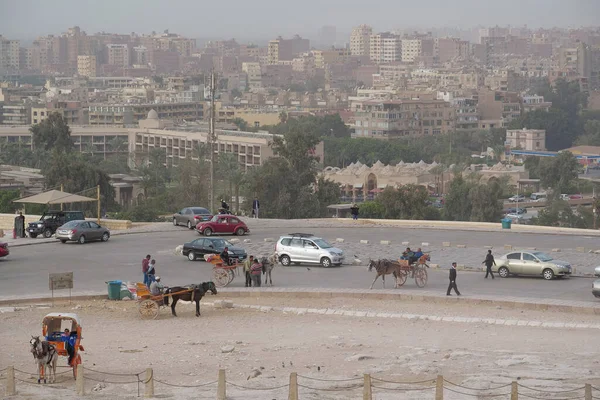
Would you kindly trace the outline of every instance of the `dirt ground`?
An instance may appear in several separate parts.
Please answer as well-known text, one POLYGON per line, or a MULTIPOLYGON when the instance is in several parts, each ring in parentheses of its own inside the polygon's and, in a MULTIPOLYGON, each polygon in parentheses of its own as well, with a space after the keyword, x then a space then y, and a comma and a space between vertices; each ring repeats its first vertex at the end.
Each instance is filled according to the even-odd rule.
MULTIPOLYGON (((204 303, 201 318, 194 317, 194 307, 187 303, 178 305, 178 318, 171 317, 170 310, 163 309, 157 320, 140 320, 134 301, 88 301, 51 307, 22 305, 14 312, 0 313, 0 341, 3 345, 0 370, 11 364, 20 370, 32 372, 36 369, 29 350, 29 337, 41 334, 41 320, 48 312, 76 312, 83 320, 83 366, 94 370, 115 373, 139 373, 152 366, 156 380, 179 385, 198 385, 216 380, 218 368, 226 369, 228 383, 253 388, 268 388, 287 384, 291 372, 299 373, 300 399, 339 399, 361 398, 363 388, 343 391, 344 386, 362 383, 363 373, 370 373, 377 379, 408 382, 423 381, 442 373, 449 381, 469 387, 489 389, 517 380, 525 386, 546 390, 562 390, 576 388, 588 382, 600 387, 599 355, 596 349, 597 329, 555 329, 448 322, 339 316, 287 314, 279 311, 260 312, 249 309, 216 309, 204 303), (346 382, 327 382, 303 378, 333 379, 358 379, 346 382), (224 352, 226 346, 232 346, 234 351, 224 352), (318 391, 318 388, 342 391, 318 391)), ((231 299, 237 304, 324 308, 437 315, 586 323, 600 323, 598 316, 457 305, 428 304, 421 302, 384 303, 380 301, 340 299, 323 300, 259 299, 248 297, 231 299)), ((36 385, 33 375, 17 373, 17 378, 26 382, 17 382, 18 399, 75 399, 75 383, 66 366, 66 358, 61 358, 57 383, 50 385, 36 385)), ((137 397, 137 383, 119 384, 136 378, 104 375, 86 371, 87 399, 132 399, 137 397)), ((193 388, 178 388, 155 382, 156 397, 180 399, 215 399, 216 385, 193 388)), ((228 384, 227 390, 229 399, 287 399, 287 388, 267 391, 250 391, 228 384)), ((375 387, 374 399, 434 399, 433 390, 413 392, 386 391, 375 387)), ((473 397, 447 392, 444 399, 456 400, 473 397)), ((226 295, 205 298, 209 302, 226 299, 226 295)), ((399 386, 377 381, 376 386, 395 388, 399 386)), ((424 389, 425 383, 402 387, 424 389)), ((496 394, 509 392, 509 388, 488 392, 496 394)), ((541 391, 528 393, 546 399, 541 391)), ((0 381, 0 391, 4 393, 4 381, 0 381)))

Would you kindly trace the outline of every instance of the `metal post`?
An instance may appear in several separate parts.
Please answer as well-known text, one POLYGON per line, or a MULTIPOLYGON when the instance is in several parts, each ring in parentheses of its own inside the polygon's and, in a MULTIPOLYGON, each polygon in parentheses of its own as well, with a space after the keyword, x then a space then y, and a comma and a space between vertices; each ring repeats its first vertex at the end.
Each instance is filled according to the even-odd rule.
POLYGON ((443 400, 444 380, 443 376, 442 375, 438 375, 436 381, 436 385, 435 400, 443 400))
POLYGON ((100 224, 101 202, 100 204, 100 185, 97 185, 97 223, 100 224))
POLYGON ((371 378, 370 374, 364 374, 363 395, 363 400, 372 400, 372 393, 371 378))
POLYGON ((144 382, 145 386, 145 390, 144 397, 148 398, 153 397, 154 397, 154 386, 153 373, 153 369, 151 368, 147 368, 146 371, 146 377, 144 382))
POLYGON ((592 392, 592 388, 591 384, 585 384, 585 390, 584 399, 587 400, 592 400, 593 398, 592 392))
POLYGON ((211 212, 215 212, 214 205, 214 183, 215 145, 216 141, 215 124, 215 104, 216 82, 216 76, 214 72, 211 72, 210 87, 210 108, 209 131, 209 135, 210 163, 210 204, 211 212))
POLYGON ((289 389, 288 400, 298 400, 298 390, 297 377, 297 373, 293 371, 290 375, 289 382, 289 389))
POLYGON ((218 381, 217 396, 217 400, 226 400, 226 379, 225 370, 221 368, 218 372, 218 381))
POLYGON ((518 400, 518 383, 515 381, 513 381, 511 385, 511 400, 518 400))
POLYGON ((78 364, 77 366, 76 387, 76 391, 77 395, 82 396, 86 395, 85 394, 85 393, 84 370, 83 365, 84 364, 78 364))
POLYGON ((5 391, 6 396, 12 396, 16 395, 15 377, 14 370, 14 366, 9 366, 8 368, 7 366, 6 379, 6 393, 5 391))

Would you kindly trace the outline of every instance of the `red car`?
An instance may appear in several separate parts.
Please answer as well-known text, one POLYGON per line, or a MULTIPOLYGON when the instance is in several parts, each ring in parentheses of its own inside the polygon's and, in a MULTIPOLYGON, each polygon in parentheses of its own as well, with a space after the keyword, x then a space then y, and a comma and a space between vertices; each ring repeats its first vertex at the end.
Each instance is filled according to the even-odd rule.
POLYGON ((579 194, 573 194, 575 195, 571 195, 570 194, 569 199, 575 200, 576 199, 583 199, 583 195, 579 194))
POLYGON ((9 255, 9 251, 8 244, 6 243, 0 242, 0 257, 4 257, 9 255))
POLYGON ((210 221, 197 223, 196 229, 199 233, 208 236, 215 234, 219 235, 224 234, 234 234, 240 236, 250 232, 245 223, 236 216, 232 215, 225 214, 221 215, 215 215, 210 221))

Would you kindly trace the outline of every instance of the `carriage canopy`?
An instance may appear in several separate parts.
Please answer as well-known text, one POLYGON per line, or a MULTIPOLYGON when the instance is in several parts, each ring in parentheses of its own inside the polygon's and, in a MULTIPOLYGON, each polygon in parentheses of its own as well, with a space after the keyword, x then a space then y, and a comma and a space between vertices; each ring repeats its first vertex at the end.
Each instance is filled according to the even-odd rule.
POLYGON ((59 332, 66 328, 70 329, 70 331, 76 331, 83 326, 80 319, 77 314, 71 313, 49 313, 44 317, 43 322, 43 334, 45 335, 49 332, 59 332))

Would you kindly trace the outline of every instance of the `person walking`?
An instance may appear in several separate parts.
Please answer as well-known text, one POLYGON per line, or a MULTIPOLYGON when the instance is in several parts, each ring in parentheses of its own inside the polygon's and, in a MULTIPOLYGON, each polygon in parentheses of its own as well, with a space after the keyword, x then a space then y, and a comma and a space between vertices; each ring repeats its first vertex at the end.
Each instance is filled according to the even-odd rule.
POLYGON ((259 213, 260 203, 257 197, 255 197, 253 201, 252 208, 252 210, 254 218, 258 219, 259 217, 259 213))
POLYGON ((146 286, 149 286, 150 282, 148 280, 148 270, 150 262, 151 257, 152 256, 148 254, 142 261, 143 282, 146 286))
POLYGON ((359 208, 355 202, 350 209, 353 221, 358 219, 359 212, 359 208))
POLYGON ((459 297, 461 294, 457 287, 456 281, 457 277, 457 272, 456 268, 457 266, 456 262, 453 262, 450 269, 449 276, 449 280, 450 282, 447 291, 447 296, 451 296, 451 291, 453 288, 455 292, 459 297))
POLYGON ((486 272, 485 279, 487 279, 488 278, 488 274, 491 275, 491 279, 495 279, 492 271, 492 266, 496 266, 495 260, 492 254, 492 250, 488 250, 485 260, 481 263, 486 265, 486 272))
POLYGON ((255 257, 251 255, 248 259, 245 260, 243 265, 244 269, 246 282, 245 283, 245 287, 251 287, 252 285, 252 280, 251 269, 253 262, 254 258, 255 257))
POLYGON ((261 285, 261 281, 262 265, 259 261, 257 256, 257 258, 255 258, 253 264, 252 263, 251 270, 252 280, 254 284, 254 287, 260 287, 261 285))

